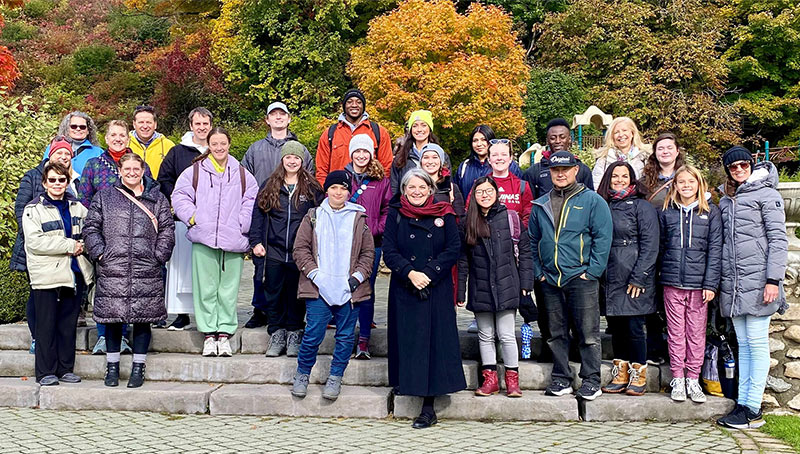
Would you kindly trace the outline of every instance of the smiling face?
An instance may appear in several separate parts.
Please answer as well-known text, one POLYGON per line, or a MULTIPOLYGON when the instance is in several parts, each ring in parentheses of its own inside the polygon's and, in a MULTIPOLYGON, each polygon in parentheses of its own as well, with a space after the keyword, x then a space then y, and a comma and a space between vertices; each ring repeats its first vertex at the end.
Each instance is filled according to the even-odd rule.
POLYGON ((86 139, 89 133, 87 120, 83 118, 76 116, 72 116, 70 119, 68 133, 69 137, 74 141, 78 142, 82 141, 86 139))
POLYGON ((62 199, 66 190, 68 178, 54 170, 50 169, 47 173, 46 179, 43 185, 48 195, 53 199, 62 199))
POLYGON ((611 179, 611 189, 615 191, 620 191, 630 186, 631 182, 630 174, 626 166, 622 165, 614 168, 612 172, 611 179))
POLYGON ((487 139, 485 135, 480 132, 476 132, 472 139, 472 147, 475 152, 480 159, 484 159, 488 154, 489 144, 487 139))
POLYGON ((223 134, 215 134, 208 137, 209 150, 213 158, 220 164, 226 163, 228 156, 230 143, 227 137, 223 134))
POLYGON ((562 189, 576 182, 576 179, 578 171, 578 166, 573 166, 569 167, 550 167, 551 179, 554 187, 558 189, 562 189))
POLYGON ((479 185, 475 187, 474 194, 478 206, 487 211, 491 206, 493 206, 497 199, 497 192, 493 186, 488 182, 484 182, 479 185))
POLYGON ((119 168, 120 174, 124 185, 131 189, 139 187, 141 184, 144 171, 142 164, 138 159, 126 159, 119 168))
POLYGON ((551 152, 568 151, 572 144, 570 132, 567 127, 559 125, 551 127, 547 132, 546 140, 551 152))
POLYGON ((346 101, 344 111, 345 115, 350 122, 353 123, 357 122, 362 116, 364 112, 364 104, 358 97, 352 96, 346 101))
POLYGON ((411 130, 411 134, 415 141, 419 143, 426 142, 428 141, 430 134, 430 129, 426 123, 421 120, 416 120, 412 125, 411 130))
POLYGON ((366 168, 370 161, 372 156, 370 152, 364 149, 358 149, 353 152, 352 156, 352 160, 354 167, 362 171, 366 168))
POLYGON ((494 173, 499 175, 505 173, 508 169, 511 163, 510 147, 506 144, 500 143, 496 143, 489 148, 489 163, 492 168, 494 173))
POLYGON ((415 206, 422 206, 431 195, 431 189, 423 179, 415 176, 410 179, 405 187, 404 194, 410 203, 415 206))
POLYGON ((65 148, 59 148, 59 149, 51 153, 49 158, 49 162, 57 162, 62 164, 69 168, 71 166, 71 162, 72 156, 71 151, 65 148))
POLYGON ((339 209, 343 207, 346 201, 350 196, 349 190, 345 186, 338 184, 333 184, 328 188, 327 193, 329 204, 333 209, 339 209))
POLYGON ((420 165, 423 170, 430 175, 434 176, 437 178, 442 166, 441 160, 438 153, 434 151, 426 151, 422 156, 420 161, 420 165))
POLYGON ((194 135, 195 139, 202 142, 207 140, 208 136, 212 126, 210 117, 200 114, 196 113, 192 118, 190 128, 194 135))
POLYGON ((676 175, 674 183, 681 198, 682 203, 687 205, 693 202, 697 199, 698 194, 699 183, 695 177, 689 172, 682 172, 676 175))
POLYGON ((678 153, 678 149, 673 139, 663 139, 658 142, 655 149, 656 158, 661 167, 669 167, 675 164, 678 153))
POLYGON ((628 123, 623 121, 616 125, 612 133, 612 137, 616 148, 621 151, 626 152, 631 148, 634 135, 633 129, 628 123))
POLYGON ((300 169, 302 165, 302 159, 295 155, 287 155, 283 157, 282 162, 284 169, 287 174, 293 174, 297 173, 300 169))
POLYGON ((147 142, 154 134, 157 127, 157 123, 153 114, 146 111, 135 113, 133 124, 134 129, 138 138, 142 141, 147 142))
POLYGON ((752 171, 752 167, 748 161, 737 161, 728 166, 728 169, 732 178, 738 183, 741 184, 745 182, 750 176, 752 171))
POLYGON ((125 128, 117 125, 111 125, 106 133, 105 140, 108 146, 109 150, 116 152, 120 152, 126 149, 129 143, 129 136, 125 128))
POLYGON ((282 130, 287 128, 290 122, 290 115, 286 112, 280 108, 275 108, 267 115, 266 122, 269 127, 274 130, 282 130))

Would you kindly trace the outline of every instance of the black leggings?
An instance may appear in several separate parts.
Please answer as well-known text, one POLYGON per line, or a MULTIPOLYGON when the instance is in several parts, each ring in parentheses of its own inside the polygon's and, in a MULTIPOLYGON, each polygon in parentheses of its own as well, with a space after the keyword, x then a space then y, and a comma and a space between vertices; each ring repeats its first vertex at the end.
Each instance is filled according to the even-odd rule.
MULTIPOLYGON (((133 343, 132 348, 134 354, 147 354, 152 336, 150 323, 133 323, 133 343)), ((112 353, 120 352, 121 346, 123 323, 110 323, 106 325, 106 342, 107 352, 112 353)))
POLYGON ((614 358, 641 364, 645 364, 647 357, 647 347, 644 329, 646 315, 638 315, 636 316, 607 316, 607 320, 612 336, 612 345, 614 358))

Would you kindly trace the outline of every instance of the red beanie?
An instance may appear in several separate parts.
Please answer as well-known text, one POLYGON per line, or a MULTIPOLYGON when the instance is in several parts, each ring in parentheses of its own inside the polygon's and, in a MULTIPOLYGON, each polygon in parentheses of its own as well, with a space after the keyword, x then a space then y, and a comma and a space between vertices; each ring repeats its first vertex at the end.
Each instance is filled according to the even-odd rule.
POLYGON ((61 136, 57 136, 59 137, 54 138, 50 145, 48 160, 52 154, 56 151, 60 149, 65 149, 69 150, 72 157, 75 157, 70 143, 61 136))

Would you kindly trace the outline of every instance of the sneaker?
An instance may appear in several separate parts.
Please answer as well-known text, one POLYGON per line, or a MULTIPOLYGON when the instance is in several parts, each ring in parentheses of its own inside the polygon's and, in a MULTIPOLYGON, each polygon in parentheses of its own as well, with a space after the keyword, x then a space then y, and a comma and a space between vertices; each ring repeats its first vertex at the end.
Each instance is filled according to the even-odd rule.
POLYGON ((591 383, 584 380, 580 388, 577 392, 577 398, 585 400, 592 401, 599 397, 602 393, 601 387, 597 384, 591 383))
POLYGON ((704 403, 707 399, 699 383, 698 379, 694 378, 686 378, 686 391, 692 401, 696 403, 704 403))
POLYGON ((52 386, 59 385, 59 378, 54 375, 47 375, 42 378, 38 383, 42 386, 52 386))
POLYGON ((166 320, 162 320, 151 324, 151 327, 155 329, 165 329, 167 328, 167 324, 166 320))
POLYGON ((277 329, 270 337, 269 345, 265 355, 268 357, 278 357, 286 351, 287 343, 287 333, 285 329, 277 329))
POLYGON ((303 330, 298 330, 294 331, 289 331, 287 334, 286 349, 286 353, 287 357, 297 357, 301 345, 304 332, 303 330))
POLYGON ((522 345, 521 348, 521 359, 531 359, 531 341, 533 337, 533 330, 528 323, 523 323, 520 327, 522 345))
POLYGON ((739 429, 747 429, 749 426, 749 421, 747 415, 749 410, 744 406, 737 404, 736 405, 733 410, 727 415, 717 420, 717 424, 725 427, 739 429))
POLYGON ((341 391, 341 386, 342 376, 336 376, 330 375, 327 380, 324 389, 322 393, 322 397, 328 400, 336 401, 341 391))
POLYGON ((102 355, 106 354, 106 343, 105 338, 104 336, 100 336, 97 340, 96 344, 92 350, 92 355, 102 355))
POLYGON ((552 396, 560 396, 570 394, 573 392, 573 388, 568 384, 557 381, 553 381, 550 385, 548 385, 545 391, 545 395, 552 396))
POLYGON ((686 400, 686 382, 685 378, 679 377, 681 378, 673 378, 670 383, 671 391, 670 395, 673 401, 682 402, 686 400))
POLYGON ((658 356, 651 358, 647 359, 646 364, 651 365, 658 366, 663 365, 667 362, 666 361, 663 357, 658 356))
POLYGON ((218 356, 223 357, 232 357, 232 349, 230 345, 229 338, 228 336, 220 336, 217 342, 217 346, 218 356))
POLYGON ((173 331, 181 331, 188 328, 190 321, 188 314, 179 314, 173 322, 169 326, 167 329, 173 331))
POLYGON ((35 340, 34 338, 31 342, 31 344, 29 350, 29 354, 35 354, 35 340))
POLYGON ((123 336, 121 340, 120 353, 123 354, 132 354, 132 349, 127 339, 123 336))
POLYGON ((267 315, 262 311, 258 309, 254 309, 253 314, 249 320, 245 323, 245 328, 252 329, 262 327, 267 325, 267 315))
POLYGON ((293 379, 293 384, 291 390, 291 394, 296 397, 303 398, 306 396, 309 382, 309 374, 304 374, 296 373, 293 379))
POLYGON ((748 422, 748 429, 756 429, 761 427, 765 424, 765 420, 763 418, 763 414, 761 409, 759 408, 758 412, 754 412, 748 407, 746 407, 746 415, 748 422))
POLYGON ((60 381, 66 383, 72 383, 72 384, 81 382, 81 378, 75 374, 71 372, 67 372, 69 373, 65 373, 61 378, 60 376, 60 381))
POLYGON ((370 360, 371 358, 368 345, 370 340, 366 339, 366 340, 359 339, 356 352, 355 359, 364 360, 370 360))
POLYGON ((467 330, 468 333, 478 333, 477 319, 473 319, 470 324, 467 330))
POLYGON ((217 356, 217 342, 214 336, 206 336, 204 341, 204 345, 202 355, 206 357, 217 356))

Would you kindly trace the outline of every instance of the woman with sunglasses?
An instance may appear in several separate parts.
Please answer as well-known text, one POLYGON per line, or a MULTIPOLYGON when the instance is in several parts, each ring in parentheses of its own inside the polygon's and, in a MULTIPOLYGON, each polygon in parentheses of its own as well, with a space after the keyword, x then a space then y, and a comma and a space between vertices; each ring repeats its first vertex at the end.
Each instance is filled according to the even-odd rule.
POLYGON ((766 161, 755 164, 749 151, 741 146, 735 146, 725 152, 722 159, 728 179, 721 189, 724 195, 719 204, 722 215, 723 232, 722 275, 720 290, 720 308, 723 316, 732 318, 739 348, 738 353, 739 379, 737 405, 728 415, 718 420, 718 424, 735 429, 757 428, 764 424, 761 408, 762 398, 770 365, 769 334, 770 318, 776 312, 783 313, 787 307, 783 284, 788 256, 788 243, 785 227, 785 216, 782 197, 778 191, 778 171, 771 162, 766 161))
MULTIPOLYGON (((73 170, 80 175, 85 165, 90 159, 95 158, 103 154, 103 150, 99 145, 97 138, 97 128, 91 117, 84 113, 79 111, 74 111, 65 116, 59 126, 57 136, 64 137, 66 141, 70 144, 73 153, 72 164, 73 170)), ((50 151, 50 145, 45 149, 44 159, 48 158, 50 151)))
MULTIPOLYGON (((406 124, 407 133, 399 150, 396 154, 392 163, 390 177, 392 194, 395 195, 400 192, 400 184, 404 176, 409 170, 420 167, 421 151, 424 146, 430 143, 435 144, 439 144, 439 140, 433 132, 434 126, 432 114, 429 110, 419 110, 412 112, 406 124)), ((449 158, 445 153, 445 158, 444 167, 450 168, 450 162, 449 158)))
POLYGON ((71 175, 70 169, 58 162, 45 164, 41 182, 46 192, 26 206, 22 218, 27 264, 32 290, 33 301, 37 318, 34 336, 38 343, 35 353, 36 381, 43 386, 57 385, 61 382, 78 383, 82 379, 73 373, 76 342, 76 326, 83 289, 92 282, 92 266, 85 257, 81 231, 87 211, 66 189, 71 175))

